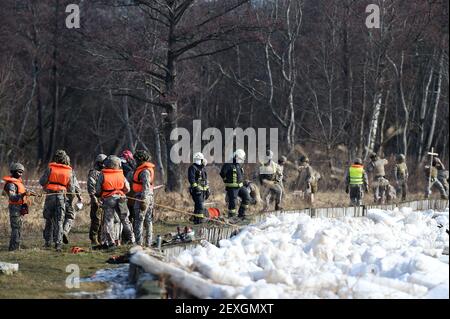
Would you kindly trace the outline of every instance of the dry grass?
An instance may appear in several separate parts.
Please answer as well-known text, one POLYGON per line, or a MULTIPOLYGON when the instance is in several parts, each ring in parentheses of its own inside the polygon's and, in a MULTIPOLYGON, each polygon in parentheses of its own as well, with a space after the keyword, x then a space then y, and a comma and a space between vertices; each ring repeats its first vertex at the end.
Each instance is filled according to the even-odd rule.
MULTIPOLYGON (((323 178, 319 183, 319 192, 316 196, 315 207, 332 207, 347 206, 349 202, 348 196, 344 191, 344 186, 342 180, 335 180, 327 179, 329 169, 327 162, 318 160, 323 156, 317 152, 310 155, 313 167, 320 170, 323 178)), ((183 177, 183 191, 179 193, 166 193, 163 188, 156 190, 155 199, 156 203, 191 213, 193 212, 193 203, 189 193, 187 180, 183 177)), ((210 188, 212 193, 207 202, 207 207, 217 207, 222 212, 226 212, 225 193, 223 183, 219 175, 220 165, 207 165, 210 188)), ((42 214, 44 202, 43 198, 35 198, 29 215, 26 216, 23 228, 24 233, 40 231, 45 226, 42 214)), ((178 223, 185 223, 189 221, 190 215, 166 209, 156 208, 154 220, 169 224, 178 223)), ((426 181, 422 173, 416 170, 411 172, 410 183, 410 194, 408 199, 422 199, 426 181)), ((282 205, 284 209, 300 209, 308 207, 307 202, 287 191, 283 199, 282 205)), ((89 225, 89 212, 88 197, 85 192, 84 196, 85 206, 77 215, 74 228, 87 230, 89 225)), ((3 196, 0 200, 0 236, 9 234, 9 219, 7 211, 7 199, 3 196)), ((24 179, 27 186, 32 186, 33 190, 41 191, 36 181, 39 177, 40 172, 34 171, 26 171, 24 179)), ((286 187, 292 185, 297 177, 296 171, 285 167, 286 187)), ((251 180, 256 180, 257 165, 245 164, 245 175, 251 180)), ((75 168, 79 180, 85 181, 89 168, 75 168)), ((293 161, 305 150, 298 146, 288 157, 293 161)), ((256 214, 262 209, 262 205, 250 206, 249 214, 256 214)), ((372 194, 367 194, 364 200, 368 204, 372 203, 372 194)), ((391 173, 394 160, 389 158, 390 163, 386 171, 391 173)), ((83 191, 86 192, 85 184, 81 184, 83 191)), ((4 166, 0 171, 6 175, 4 166)), ((188 168, 183 166, 181 170, 188 168)), ((434 196, 439 196, 435 192, 434 196)))

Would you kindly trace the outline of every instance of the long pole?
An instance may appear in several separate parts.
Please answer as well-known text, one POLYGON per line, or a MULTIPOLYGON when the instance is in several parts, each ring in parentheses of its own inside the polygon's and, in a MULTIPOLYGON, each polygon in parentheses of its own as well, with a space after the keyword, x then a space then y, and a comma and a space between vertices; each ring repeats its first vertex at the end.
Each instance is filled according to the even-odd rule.
POLYGON ((428 155, 430 155, 430 164, 429 169, 430 169, 429 173, 428 184, 427 193, 429 192, 428 196, 432 195, 431 194, 431 188, 430 190, 431 184, 431 176, 433 160, 433 156, 438 156, 438 154, 436 153, 434 153, 434 147, 432 147, 431 150, 431 152, 428 152, 428 155))

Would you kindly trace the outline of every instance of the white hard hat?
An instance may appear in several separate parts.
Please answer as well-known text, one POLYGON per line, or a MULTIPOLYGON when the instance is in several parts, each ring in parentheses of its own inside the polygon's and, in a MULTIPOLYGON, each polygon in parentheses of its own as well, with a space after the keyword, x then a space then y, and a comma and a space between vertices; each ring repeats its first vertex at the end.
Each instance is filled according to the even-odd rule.
POLYGON ((268 150, 267 153, 266 157, 269 161, 270 160, 273 158, 274 153, 270 150, 268 150))
POLYGON ((237 149, 234 154, 234 156, 236 159, 245 160, 246 154, 242 149, 237 149))
POLYGON ((194 161, 197 160, 203 160, 205 159, 203 154, 200 152, 198 152, 193 155, 193 159, 194 161))

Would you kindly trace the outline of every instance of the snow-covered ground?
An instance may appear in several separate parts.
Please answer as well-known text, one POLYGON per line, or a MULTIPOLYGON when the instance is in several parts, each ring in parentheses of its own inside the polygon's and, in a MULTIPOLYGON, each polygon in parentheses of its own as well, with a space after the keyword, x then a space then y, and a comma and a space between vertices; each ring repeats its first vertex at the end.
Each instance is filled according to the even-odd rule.
MULTIPOLYGON (((312 218, 303 214, 289 214, 279 217, 271 216, 256 225, 247 227, 234 238, 220 241, 220 248, 207 243, 192 250, 185 251, 171 261, 179 267, 207 279, 222 292, 227 291, 224 297, 237 298, 449 298, 449 262, 448 255, 442 255, 444 248, 448 251, 449 237, 445 230, 449 228, 449 212, 424 211, 418 212, 405 207, 395 211, 369 210, 367 217, 355 218, 312 218)), ((218 294, 212 293, 212 297, 218 294)))

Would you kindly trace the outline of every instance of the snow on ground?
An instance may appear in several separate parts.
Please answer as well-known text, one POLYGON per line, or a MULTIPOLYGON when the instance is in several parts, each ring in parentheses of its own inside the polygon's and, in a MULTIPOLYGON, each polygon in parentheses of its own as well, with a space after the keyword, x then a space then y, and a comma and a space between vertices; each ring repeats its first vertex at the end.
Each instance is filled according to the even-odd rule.
POLYGON ((260 223, 247 227, 236 236, 228 240, 222 240, 219 247, 207 243, 192 250, 186 250, 171 261, 183 269, 210 280, 228 292, 226 298, 449 298, 449 272, 448 255, 442 255, 442 250, 449 246, 449 236, 445 231, 449 226, 449 212, 421 211, 413 211, 409 208, 402 208, 391 211, 375 209, 369 210, 367 217, 357 218, 312 218, 303 214, 288 214, 278 217, 271 215, 260 223))

